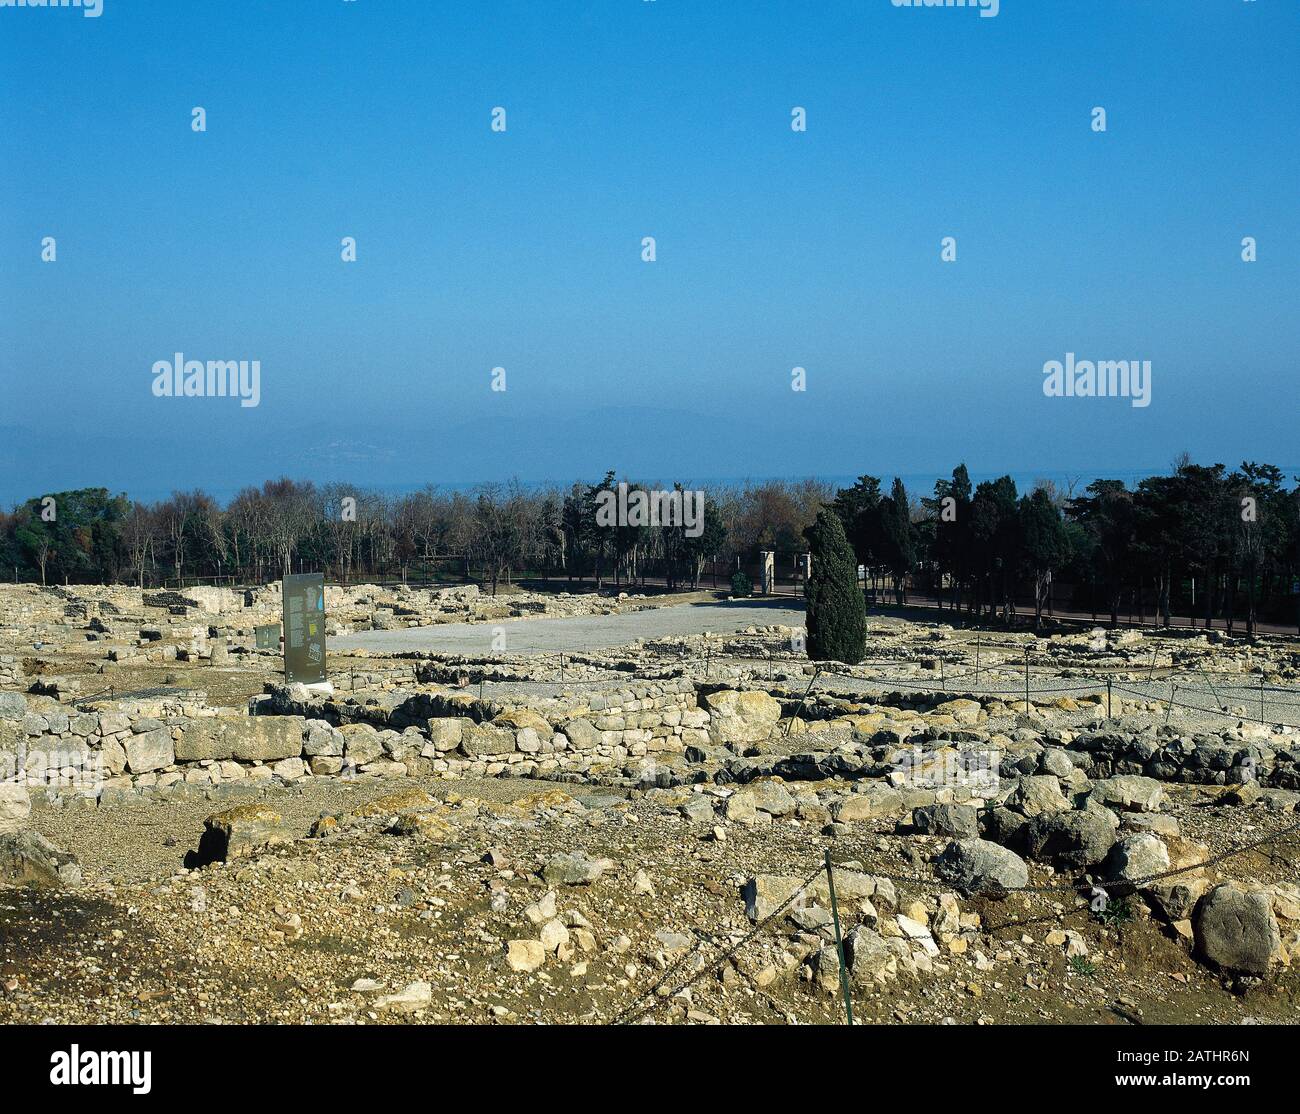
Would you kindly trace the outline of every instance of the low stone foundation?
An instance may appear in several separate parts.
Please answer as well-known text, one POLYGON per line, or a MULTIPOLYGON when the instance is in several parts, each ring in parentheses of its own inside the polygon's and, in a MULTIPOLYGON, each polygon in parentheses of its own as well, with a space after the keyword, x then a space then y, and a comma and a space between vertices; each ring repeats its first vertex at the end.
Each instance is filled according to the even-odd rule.
POLYGON ((13 690, 25 687, 26 679, 21 661, 12 655, 0 655, 0 690, 13 690))
POLYGON ((276 687, 253 703, 254 716, 167 698, 82 710, 43 696, 0 692, 0 779, 17 779, 83 794, 184 784, 206 786, 269 780, 292 782, 307 776, 573 776, 683 755, 689 745, 709 742, 710 713, 697 706, 694 686, 687 680, 638 685, 572 700, 542 698, 509 708, 462 693, 379 694, 364 698, 326 698, 300 687, 276 687))
POLYGON ((1249 741, 1227 739, 1218 735, 1183 736, 1175 734, 1099 732, 1078 737, 1070 745, 1071 749, 1085 752, 1088 756, 1087 771, 1092 777, 1108 777, 1119 774, 1141 774, 1163 781, 1211 785, 1230 785, 1254 782, 1264 786, 1300 791, 1300 739, 1276 744, 1261 739, 1249 741))

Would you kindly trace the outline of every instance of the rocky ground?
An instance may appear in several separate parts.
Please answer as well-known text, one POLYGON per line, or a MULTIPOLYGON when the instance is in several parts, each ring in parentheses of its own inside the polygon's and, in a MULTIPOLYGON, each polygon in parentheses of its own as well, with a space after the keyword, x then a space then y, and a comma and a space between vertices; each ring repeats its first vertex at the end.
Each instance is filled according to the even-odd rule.
POLYGON ((109 792, 0 785, 0 1020, 10 1022, 627 1023, 839 1023, 844 1015, 824 856, 830 853, 855 1018, 868 1023, 1288 1023, 1300 1017, 1300 729, 1299 652, 1293 642, 1060 631, 1043 638, 889 618, 874 623, 871 662, 819 671, 800 654, 797 628, 764 626, 724 635, 680 635, 561 660, 551 654, 339 659, 354 674, 333 699, 279 691, 278 719, 242 722, 288 726, 306 758, 201 758, 238 706, 275 683, 270 663, 230 633, 228 656, 189 655, 180 636, 137 636, 144 661, 106 661, 80 616, 35 611, 25 595, 0 630, 10 679, 0 678, 0 737, 82 738, 136 756, 157 735, 169 753, 138 773, 129 757, 109 792), (127 699, 63 704, 48 695, 93 660, 122 693, 134 671, 166 671, 161 688, 222 706, 175 718, 127 699), (634 683, 667 695, 631 701, 634 683), (1030 648, 1030 702, 1024 701, 1025 646, 1030 648))
MULTIPOLYGON (((656 1022, 835 1022, 841 1017, 836 968, 820 963, 832 938, 824 895, 754 935, 745 887, 767 876, 808 875, 829 845, 841 876, 839 899, 845 927, 899 925, 926 943, 887 979, 857 978, 851 991, 859 1020, 882 1022, 1282 1022, 1296 1019, 1300 982, 1289 968, 1268 979, 1231 980, 1190 957, 1186 943, 1134 899, 1127 914, 1101 919, 1072 894, 964 898, 942 884, 863 882, 874 873, 930 879, 927 862, 947 840, 895 833, 893 822, 857 822, 846 836, 826 839, 807 800, 786 816, 751 822, 701 816, 712 792, 567 793, 545 784, 498 780, 470 785, 316 784, 268 796, 294 841, 227 862, 186 870, 185 855, 198 847, 206 809, 202 802, 158 802, 132 810, 37 811, 33 825, 79 857, 88 882, 76 892, 13 888, 0 893, 0 1018, 13 1022, 552 1022, 611 1023, 639 1002, 656 1022), (699 950, 666 985, 670 991, 702 969, 706 973, 678 994, 642 998, 675 959, 699 942, 699 950), (340 818, 327 835, 307 835, 321 813, 340 818), (721 951, 748 940, 714 972, 705 970, 721 951), (426 818, 402 828, 398 816, 426 818)), ((1213 848, 1274 825, 1195 789, 1175 793, 1164 811, 1213 848)), ((1295 840, 1235 863, 1233 873, 1263 882, 1294 881, 1295 840)))

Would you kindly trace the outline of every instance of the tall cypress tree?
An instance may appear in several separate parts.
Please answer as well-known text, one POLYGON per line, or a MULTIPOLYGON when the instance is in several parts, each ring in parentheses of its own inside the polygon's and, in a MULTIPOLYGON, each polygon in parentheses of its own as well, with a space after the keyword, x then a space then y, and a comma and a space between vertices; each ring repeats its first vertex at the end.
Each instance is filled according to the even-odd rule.
POLYGON ((810 546, 812 561, 811 575, 805 588, 806 600, 807 653, 811 659, 857 664, 865 655, 865 608, 863 594, 857 583, 856 560, 839 517, 833 510, 823 509, 805 533, 810 546))

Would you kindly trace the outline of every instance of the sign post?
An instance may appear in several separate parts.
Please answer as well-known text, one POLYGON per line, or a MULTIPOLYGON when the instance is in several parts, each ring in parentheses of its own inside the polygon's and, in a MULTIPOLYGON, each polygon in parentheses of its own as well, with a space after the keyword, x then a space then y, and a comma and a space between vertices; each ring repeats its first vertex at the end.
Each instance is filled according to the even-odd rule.
POLYGON ((760 573, 761 585, 761 594, 765 596, 775 594, 775 551, 760 551, 761 567, 760 573))
POLYGON ((325 629, 325 609, 323 573, 286 575, 283 580, 284 665, 286 683, 323 684, 326 680, 325 629))

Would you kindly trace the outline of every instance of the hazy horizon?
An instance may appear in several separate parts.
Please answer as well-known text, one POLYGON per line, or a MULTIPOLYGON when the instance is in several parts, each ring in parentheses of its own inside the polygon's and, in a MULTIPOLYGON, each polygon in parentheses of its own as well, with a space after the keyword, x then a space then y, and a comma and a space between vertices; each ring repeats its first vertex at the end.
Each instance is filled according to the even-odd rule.
MULTIPOLYGON (((866 469, 855 474, 823 475, 811 474, 712 476, 682 476, 662 471, 636 474, 615 468, 617 477, 643 483, 682 484, 703 487, 742 487, 748 484, 812 481, 825 483, 836 489, 850 487, 862 474, 877 476, 886 491, 895 476, 901 479, 911 497, 930 496, 936 480, 950 478, 952 469, 903 473, 887 469, 866 469)), ((1028 492, 1041 481, 1051 481, 1064 492, 1073 481, 1075 494, 1081 494, 1090 482, 1101 479, 1119 479, 1132 489, 1139 480, 1171 470, 1088 470, 980 469, 967 466, 972 485, 1010 475, 1021 493, 1028 492)), ((111 494, 125 494, 135 501, 150 503, 163 501, 175 491, 199 488, 225 505, 243 488, 285 476, 296 481, 310 479, 318 484, 356 482, 345 476, 331 476, 321 479, 279 472, 248 484, 220 486, 199 483, 183 488, 140 487, 124 489, 96 483, 78 484, 71 488, 53 488, 14 499, 0 494, 0 509, 7 509, 40 495, 83 487, 107 487, 111 494)), ((438 490, 470 492, 481 485, 516 480, 526 488, 566 488, 574 482, 598 483, 609 469, 601 469, 596 472, 564 478, 516 476, 492 479, 387 481, 356 483, 356 487, 398 497, 431 486, 438 490)), ((1278 465, 1289 484, 1300 484, 1300 465, 1278 465)), ((1198 461, 1196 463, 1223 463, 1231 470, 1242 462, 1198 461)))

